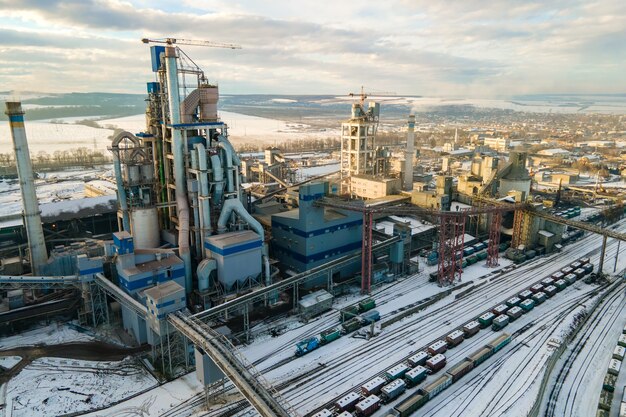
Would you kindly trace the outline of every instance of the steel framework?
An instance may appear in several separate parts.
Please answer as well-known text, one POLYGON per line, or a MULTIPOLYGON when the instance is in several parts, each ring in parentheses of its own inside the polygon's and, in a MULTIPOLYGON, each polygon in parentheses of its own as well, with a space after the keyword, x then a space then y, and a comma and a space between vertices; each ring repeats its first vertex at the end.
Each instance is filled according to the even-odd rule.
POLYGON ((465 222, 468 216, 462 212, 441 212, 440 217, 439 252, 438 282, 440 286, 450 285, 455 282, 460 281, 462 272, 463 250, 465 230, 465 222))
POLYGON ((191 341, 195 346, 200 347, 232 382, 262 417, 292 417, 298 415, 281 395, 265 379, 261 373, 252 366, 231 343, 228 339, 214 330, 210 326, 198 319, 188 314, 181 312, 168 314, 168 321, 191 341))
POLYGON ((499 253, 500 235, 502 220, 502 212, 495 212, 491 214, 491 222, 489 232, 489 241, 487 251, 487 258, 486 263, 487 267, 493 268, 498 266, 499 253))
POLYGON ((160 336, 153 332, 153 340, 158 341, 152 344, 152 358, 154 363, 161 363, 161 371, 173 378, 188 372, 190 367, 190 362, 187 338, 167 321, 166 323, 167 333, 160 336))

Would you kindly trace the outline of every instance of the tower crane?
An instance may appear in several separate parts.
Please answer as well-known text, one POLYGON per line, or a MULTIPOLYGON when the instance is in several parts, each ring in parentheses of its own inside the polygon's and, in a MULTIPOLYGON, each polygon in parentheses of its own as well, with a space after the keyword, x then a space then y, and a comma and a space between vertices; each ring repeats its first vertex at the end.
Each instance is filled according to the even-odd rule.
POLYGON ((363 105, 366 98, 369 96, 382 95, 380 96, 389 95, 396 95, 396 93, 394 92, 365 92, 363 86, 361 86, 361 90, 360 93, 349 93, 347 94, 351 97, 359 97, 361 105, 363 105))
POLYGON ((183 45, 200 46, 220 48, 233 49, 241 49, 241 45, 201 40, 191 40, 187 39, 167 38, 156 39, 142 38, 141 41, 146 44, 151 43, 160 43, 170 45, 183 45))

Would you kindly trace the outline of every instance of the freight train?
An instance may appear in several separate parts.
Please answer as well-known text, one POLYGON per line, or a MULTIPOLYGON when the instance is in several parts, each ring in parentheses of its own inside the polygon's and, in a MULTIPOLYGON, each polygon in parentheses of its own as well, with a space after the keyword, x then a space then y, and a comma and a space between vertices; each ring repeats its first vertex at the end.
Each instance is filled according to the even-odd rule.
MULTIPOLYGON (((553 273, 549 281, 538 282, 505 302, 497 305, 475 319, 449 334, 444 338, 431 343, 426 349, 413 354, 402 362, 389 369, 381 376, 377 376, 363 385, 359 393, 351 392, 334 403, 333 409, 323 409, 312 416, 315 417, 335 416, 348 417, 354 416, 367 417, 379 409, 381 405, 397 398, 408 389, 416 386, 427 379, 428 375, 436 374, 447 365, 447 360, 443 353, 457 346, 483 329, 491 326, 494 331, 499 331, 515 320, 533 309, 535 305, 535 297, 546 299, 546 287, 555 287, 555 294, 571 284, 563 279, 565 286, 556 286, 553 273)), ((493 340, 451 367, 434 381, 412 393, 387 413, 385 417, 396 416, 405 417, 410 415, 435 396, 450 386, 512 341, 509 333, 503 333, 493 340)), ((582 258, 572 264, 580 263, 580 268, 589 265, 585 272, 594 270, 588 258, 582 258)), ((559 271, 564 274, 569 269, 574 269, 571 265, 559 271)))
MULTIPOLYGON (((334 404, 334 410, 324 409, 316 413, 312 417, 349 416, 367 417, 379 409, 381 405, 395 400, 408 389, 426 380, 427 376, 438 373, 442 368, 439 364, 446 362, 445 355, 438 353, 431 357, 426 351, 422 351, 408 358, 407 363, 401 363, 387 370, 383 376, 378 376, 361 386, 360 392, 351 392, 337 400, 334 404)), ((504 333, 453 367, 428 385, 418 390, 406 399, 399 403, 392 411, 394 416, 408 416, 433 397, 455 382, 468 372, 508 344, 511 339, 511 334, 504 333)))
POLYGON ((296 344, 295 357, 301 357, 322 346, 332 342, 338 339, 343 335, 353 332, 364 326, 380 320, 380 313, 372 308, 376 307, 375 300, 368 298, 356 304, 341 310, 342 325, 330 328, 323 331, 318 335, 302 340, 296 344))

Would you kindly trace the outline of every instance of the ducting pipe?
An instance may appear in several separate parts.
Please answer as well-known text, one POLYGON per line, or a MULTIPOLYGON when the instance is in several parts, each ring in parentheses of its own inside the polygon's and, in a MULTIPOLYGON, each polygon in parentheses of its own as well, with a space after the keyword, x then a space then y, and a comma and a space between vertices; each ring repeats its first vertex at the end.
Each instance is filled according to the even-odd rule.
POLYGON ((197 156, 198 169, 200 173, 198 177, 199 183, 199 199, 200 221, 202 237, 202 241, 208 235, 210 234, 211 228, 210 208, 209 199, 209 190, 208 175, 207 156, 205 146, 200 143, 195 145, 197 156))
POLYGON ((119 145, 123 139, 127 139, 131 141, 135 147, 141 146, 140 140, 133 134, 127 131, 124 131, 119 133, 113 138, 111 147, 113 155, 114 168, 118 197, 118 201, 122 214, 123 231, 131 232, 128 206, 126 192, 124 187, 121 166, 121 162, 119 158, 119 154, 120 150, 119 145))
POLYGON ((238 200, 240 197, 240 172, 241 162, 232 144, 222 135, 218 135, 218 146, 225 151, 226 155, 227 165, 229 173, 229 180, 232 184, 227 191, 231 192, 236 191, 238 200))
POLYGON ((198 286, 198 290, 201 292, 208 290, 210 286, 210 276, 212 272, 217 270, 217 263, 215 259, 209 258, 200 262, 197 268, 198 286))
MULTIPOLYGON (((191 293, 193 283, 192 279, 191 258, 189 243, 189 204, 187 199, 185 170, 184 161, 184 145, 181 131, 177 128, 172 126, 172 148, 174 163, 175 190, 178 224, 178 239, 179 253, 185 265, 185 287, 187 295, 191 293)), ((176 49, 171 46, 167 46, 165 52, 166 73, 167 77, 168 97, 168 101, 170 113, 170 125, 180 125, 180 102, 177 65, 176 49)))
POLYGON ((223 195, 223 185, 224 181, 223 170, 220 159, 218 155, 211 155, 211 165, 213 173, 214 191, 213 189, 214 204, 217 205, 221 202, 223 195))
POLYGON ((265 243, 263 226, 247 212, 239 199, 229 199, 224 202, 218 221, 218 233, 222 233, 227 230, 226 226, 231 214, 235 213, 244 221, 248 224, 250 228, 256 232, 260 237, 263 243, 262 250, 262 257, 265 273, 265 282, 266 286, 271 285, 271 275, 267 245, 265 243))

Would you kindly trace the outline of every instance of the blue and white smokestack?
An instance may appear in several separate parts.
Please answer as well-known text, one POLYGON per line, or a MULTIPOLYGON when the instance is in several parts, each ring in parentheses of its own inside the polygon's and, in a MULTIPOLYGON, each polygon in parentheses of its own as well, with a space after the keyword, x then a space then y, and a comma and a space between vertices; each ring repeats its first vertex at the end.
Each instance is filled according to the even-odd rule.
POLYGON ((38 203, 35 189, 33 172, 24 124, 24 114, 20 102, 6 102, 6 114, 8 115, 12 136, 23 205, 23 214, 27 233, 31 265, 33 275, 41 275, 43 267, 47 261, 47 253, 38 203))

